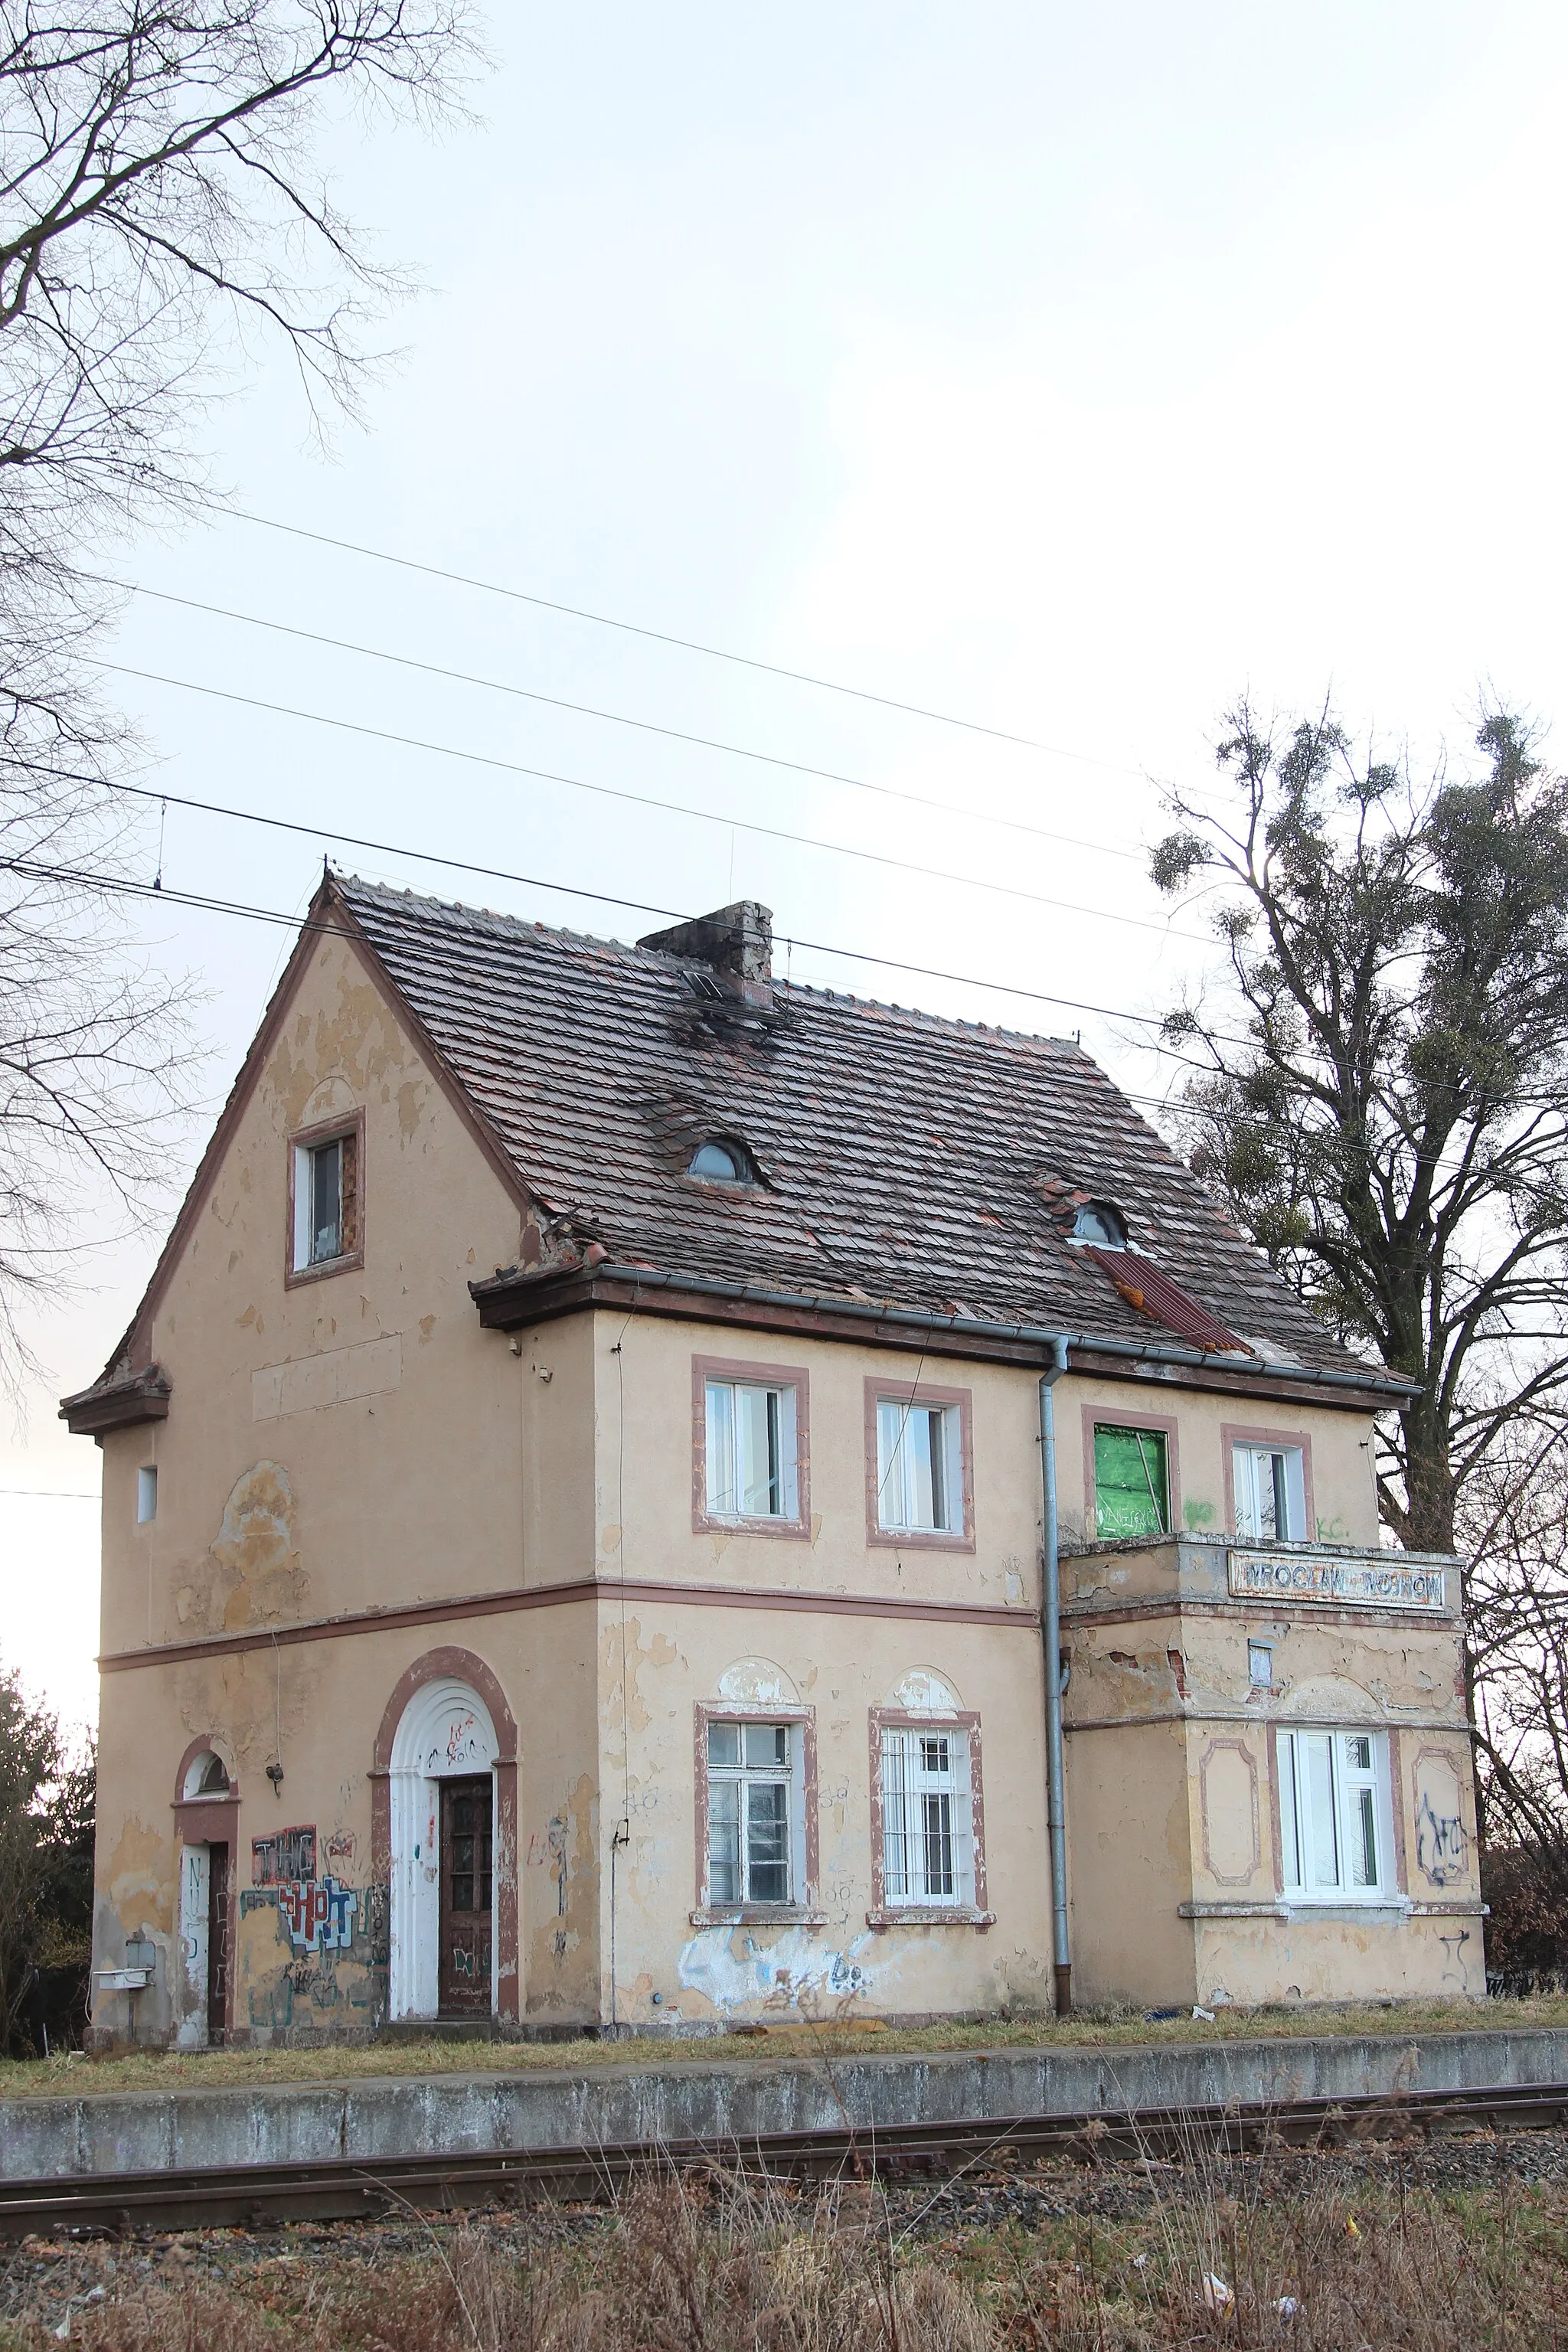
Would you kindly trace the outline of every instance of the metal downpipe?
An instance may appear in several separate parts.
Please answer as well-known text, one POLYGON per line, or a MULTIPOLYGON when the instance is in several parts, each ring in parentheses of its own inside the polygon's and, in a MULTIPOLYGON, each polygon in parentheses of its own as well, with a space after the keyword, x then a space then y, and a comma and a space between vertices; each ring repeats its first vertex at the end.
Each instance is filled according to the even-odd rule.
POLYGON ((1055 1333, 1050 1339, 1054 1360, 1039 1380, 1039 1409, 1043 1502, 1043 1584, 1042 1634, 1044 1656, 1047 1753, 1047 1815, 1051 1876, 1055 1999, 1057 2014, 1066 2016, 1071 2010, 1071 1972, 1068 1915, 1059 1621, 1060 1604, 1057 1478, 1053 1387, 1068 1368, 1068 1336, 1055 1333))

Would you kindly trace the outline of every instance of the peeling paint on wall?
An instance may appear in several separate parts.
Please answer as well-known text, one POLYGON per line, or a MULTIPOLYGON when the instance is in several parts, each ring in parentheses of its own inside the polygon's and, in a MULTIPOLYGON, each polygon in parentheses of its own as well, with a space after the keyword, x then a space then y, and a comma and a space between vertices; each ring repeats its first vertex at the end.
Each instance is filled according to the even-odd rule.
POLYGON ((180 1623, 213 1632, 272 1622, 303 1612, 310 1583, 301 1566, 295 1533, 297 1506, 288 1471, 280 1464, 261 1460, 242 1475, 229 1493, 218 1531, 198 1577, 177 1590, 174 1612, 180 1623))

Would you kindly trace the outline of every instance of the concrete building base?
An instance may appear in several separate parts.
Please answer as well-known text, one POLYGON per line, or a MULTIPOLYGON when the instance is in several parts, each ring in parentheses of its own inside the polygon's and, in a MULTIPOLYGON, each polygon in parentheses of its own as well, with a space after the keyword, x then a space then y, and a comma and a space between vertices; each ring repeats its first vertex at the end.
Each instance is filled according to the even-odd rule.
POLYGON ((763 2056, 658 2066, 630 2062, 574 2071, 477 2072, 226 2089, 95 2094, 0 2102, 0 2178, 42 2179, 146 2170, 443 2154, 703 2139, 720 2149, 773 2133, 894 2123, 1340 2097, 1568 2084, 1568 2028, 1380 2036, 1312 2036, 1184 2044, 1026 2048, 932 2054, 876 2054, 773 2063, 763 2056))

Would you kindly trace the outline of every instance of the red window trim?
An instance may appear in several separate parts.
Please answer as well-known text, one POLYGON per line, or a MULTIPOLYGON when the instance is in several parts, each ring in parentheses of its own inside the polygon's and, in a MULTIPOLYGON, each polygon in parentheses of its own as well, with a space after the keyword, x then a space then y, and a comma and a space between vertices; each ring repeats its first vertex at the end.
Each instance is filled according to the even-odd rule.
POLYGON ((871 1865, 872 1902, 866 1916, 868 1927, 880 1932, 895 1926, 948 1925, 984 1929, 994 1924, 995 1913, 988 1909, 980 1716, 969 1710, 913 1710, 875 1706, 868 1711, 871 1865), (961 1729, 967 1734, 971 1800, 971 1827, 975 1900, 972 1906, 889 1904, 886 1886, 885 1814, 881 1769, 881 1735, 884 1728, 936 1729, 961 1729))
POLYGON ((288 1175, 286 1191, 285 1288, 289 1289, 363 1267, 365 1232, 365 1114, 363 1107, 351 1114, 318 1122, 291 1133, 288 1139, 288 1175), (296 1189, 300 1152, 352 1135, 355 1138, 354 1170, 355 1249, 331 1260, 298 1268, 294 1265, 296 1189))
POLYGON ((867 1375, 864 1383, 867 1542, 870 1546, 901 1550, 914 1549, 973 1554, 975 1550, 973 1392, 969 1388, 942 1387, 867 1375), (884 1528, 879 1523, 879 1472, 878 1407, 882 1401, 908 1405, 954 1406, 959 1411, 963 1529, 900 1530, 884 1528))
POLYGON ((751 1924, 826 1924, 826 1916, 818 1907, 817 1758, 815 1706, 794 1705, 736 1704, 721 1701, 697 1701, 694 1706, 695 1875, 696 1900, 690 1917, 692 1926, 751 1924), (708 1759, 708 1727, 714 1721, 801 1725, 800 1766, 804 1818, 804 1899, 783 1905, 714 1905, 710 1897, 710 1790, 708 1759))
POLYGON ((692 1526, 696 1534, 717 1532, 786 1539, 809 1539, 811 1527, 809 1375, 802 1367, 694 1354, 692 1361, 692 1526), (794 1517, 711 1517, 707 1507, 706 1383, 710 1379, 790 1389, 795 1391, 796 1514, 794 1517))

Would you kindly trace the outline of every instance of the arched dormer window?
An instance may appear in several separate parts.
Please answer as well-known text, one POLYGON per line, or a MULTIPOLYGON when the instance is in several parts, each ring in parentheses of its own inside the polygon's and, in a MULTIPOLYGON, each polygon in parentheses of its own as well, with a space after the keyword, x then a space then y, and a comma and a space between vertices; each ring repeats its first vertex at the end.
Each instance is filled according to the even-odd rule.
POLYGON ((1070 1239, 1080 1245, 1122 1250, 1128 1246, 1127 1229, 1120 1213, 1110 1204, 1102 1201, 1090 1201, 1080 1205, 1076 1212, 1070 1239))
POLYGON ((756 1168, 744 1146, 732 1139, 709 1138, 699 1146, 689 1164, 688 1174, 704 1181, 734 1185, 748 1185, 756 1182, 756 1168))

